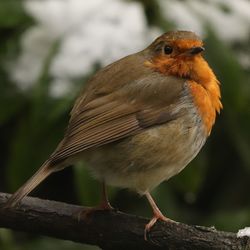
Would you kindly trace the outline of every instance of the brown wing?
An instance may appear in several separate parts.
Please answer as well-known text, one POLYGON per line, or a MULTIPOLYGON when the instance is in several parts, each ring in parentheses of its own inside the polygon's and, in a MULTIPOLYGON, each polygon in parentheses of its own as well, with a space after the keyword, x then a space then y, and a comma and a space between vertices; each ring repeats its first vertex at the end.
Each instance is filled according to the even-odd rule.
POLYGON ((172 112, 173 104, 180 96, 184 81, 175 79, 177 78, 162 76, 147 69, 138 77, 133 77, 130 81, 123 85, 119 84, 119 88, 115 87, 106 89, 106 92, 100 85, 100 88, 93 89, 94 84, 89 85, 82 97, 79 98, 74 107, 67 131, 63 140, 60 144, 57 149, 51 157, 51 162, 56 163, 62 161, 80 152, 89 148, 96 147, 119 140, 139 132, 149 127, 175 119, 177 115, 172 112))

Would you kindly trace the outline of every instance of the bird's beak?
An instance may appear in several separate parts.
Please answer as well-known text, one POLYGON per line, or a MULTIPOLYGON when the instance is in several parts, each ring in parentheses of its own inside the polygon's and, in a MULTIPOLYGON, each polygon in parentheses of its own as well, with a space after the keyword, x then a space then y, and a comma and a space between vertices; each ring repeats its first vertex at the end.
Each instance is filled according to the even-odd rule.
POLYGON ((200 46, 196 47, 192 47, 189 51, 189 52, 191 55, 195 55, 200 53, 204 51, 206 49, 203 47, 200 46))

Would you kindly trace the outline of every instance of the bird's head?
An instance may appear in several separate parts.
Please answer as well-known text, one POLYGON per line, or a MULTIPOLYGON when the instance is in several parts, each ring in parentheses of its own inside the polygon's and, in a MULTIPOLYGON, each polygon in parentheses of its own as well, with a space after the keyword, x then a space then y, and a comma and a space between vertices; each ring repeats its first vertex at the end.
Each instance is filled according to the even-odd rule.
POLYGON ((149 59, 144 63, 159 72, 166 74, 195 80, 197 79, 192 79, 199 70, 198 66, 206 66, 203 70, 207 70, 208 65, 206 64, 201 54, 206 49, 204 49, 202 40, 194 33, 189 31, 171 31, 164 34, 159 37, 143 52, 147 54, 149 59))
POLYGON ((175 59, 179 58, 184 59, 191 59, 196 56, 201 54, 200 53, 205 50, 204 49, 202 40, 194 33, 189 31, 172 31, 164 34, 156 39, 149 47, 150 52, 151 52, 153 57, 164 57, 170 59, 175 59))

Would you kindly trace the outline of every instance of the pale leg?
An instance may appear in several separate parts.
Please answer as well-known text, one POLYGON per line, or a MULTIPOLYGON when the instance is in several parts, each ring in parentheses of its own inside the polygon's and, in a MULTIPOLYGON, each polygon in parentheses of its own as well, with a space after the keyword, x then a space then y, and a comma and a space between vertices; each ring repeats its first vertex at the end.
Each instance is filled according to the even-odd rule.
POLYGON ((78 217, 78 221, 82 220, 80 219, 85 219, 90 215, 97 211, 106 210, 112 210, 114 209, 110 204, 108 199, 107 190, 105 182, 102 182, 101 200, 99 204, 95 207, 90 208, 86 210, 85 208, 84 210, 79 212, 77 216, 78 217))
POLYGON ((101 201, 98 207, 97 208, 105 210, 112 210, 113 208, 110 204, 109 199, 108 201, 107 188, 105 182, 102 182, 102 188, 101 201))
POLYGON ((172 221, 172 220, 164 216, 157 206, 155 202, 149 192, 146 192, 145 195, 151 206, 153 211, 153 216, 151 220, 149 222, 145 227, 145 231, 144 236, 145 240, 147 240, 147 232, 150 231, 150 230, 157 221, 158 220, 160 220, 168 222, 172 221))

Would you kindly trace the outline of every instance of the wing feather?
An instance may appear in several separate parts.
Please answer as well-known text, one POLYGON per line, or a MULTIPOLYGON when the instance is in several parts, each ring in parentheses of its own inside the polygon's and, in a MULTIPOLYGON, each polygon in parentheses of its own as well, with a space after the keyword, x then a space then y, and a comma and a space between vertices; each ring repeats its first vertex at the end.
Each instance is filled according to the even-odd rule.
POLYGON ((179 100, 181 91, 183 88, 184 81, 175 81, 175 78, 169 78, 164 76, 156 78, 152 73, 142 79, 131 83, 130 88, 126 85, 110 93, 106 93, 101 96, 94 96, 87 101, 84 98, 77 102, 73 112, 64 138, 50 158, 51 161, 55 164, 90 148, 97 147, 131 136, 153 126, 168 122, 176 118, 178 114, 172 111, 175 102, 179 100), (142 89, 138 84, 144 83, 144 95, 141 95, 142 89))

